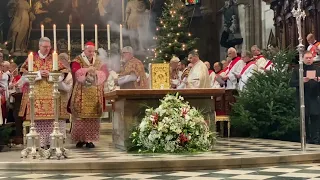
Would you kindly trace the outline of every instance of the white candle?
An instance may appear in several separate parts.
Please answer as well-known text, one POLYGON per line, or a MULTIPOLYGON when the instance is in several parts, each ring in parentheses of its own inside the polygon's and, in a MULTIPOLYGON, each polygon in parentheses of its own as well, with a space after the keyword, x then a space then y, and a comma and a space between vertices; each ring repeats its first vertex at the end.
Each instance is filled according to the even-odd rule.
POLYGON ((28 56, 28 70, 29 72, 33 72, 33 53, 31 52, 28 56))
POLYGON ((44 25, 41 25, 41 38, 45 37, 44 36, 44 25))
POLYGON ((58 55, 55 50, 53 53, 53 69, 51 70, 56 71, 58 70, 58 55))
POLYGON ((54 45, 54 51, 57 51, 57 47, 56 36, 56 26, 54 23, 53 27, 53 31, 54 45))
POLYGON ((70 26, 68 23, 67 28, 67 34, 68 48, 67 46, 69 52, 70 50, 71 52, 71 42, 70 37, 71 39, 70 34, 70 26))
POLYGON ((110 49, 110 26, 108 23, 107 27, 107 31, 108 45, 108 49, 110 52, 111 47, 110 49))
POLYGON ((98 48, 98 28, 96 24, 95 26, 95 49, 97 52, 98 48))
POLYGON ((83 51, 84 49, 84 26, 85 25, 81 24, 81 47, 83 51))
POLYGON ((122 30, 122 24, 120 24, 120 50, 124 49, 123 48, 123 43, 122 30))
POLYGON ((124 0, 122 0, 122 21, 125 22, 125 4, 124 0))

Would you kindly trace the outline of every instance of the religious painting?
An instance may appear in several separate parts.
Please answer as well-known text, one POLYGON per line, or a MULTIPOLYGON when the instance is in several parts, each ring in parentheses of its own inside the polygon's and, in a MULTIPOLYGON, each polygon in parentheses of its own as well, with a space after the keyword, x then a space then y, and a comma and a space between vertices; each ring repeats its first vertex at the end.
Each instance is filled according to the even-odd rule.
POLYGON ((51 26, 55 23, 59 29, 66 29, 66 25, 69 24, 74 28, 80 28, 80 24, 84 24, 87 28, 88 27, 94 28, 94 24, 103 25, 107 24, 111 21, 119 24, 122 20, 123 12, 124 11, 123 4, 126 4, 128 0, 30 0, 32 8, 36 18, 33 24, 33 29, 39 29, 40 25, 51 26))
POLYGON ((170 68, 169 63, 158 63, 156 64, 151 64, 151 73, 150 71, 151 77, 151 89, 170 89, 170 68))

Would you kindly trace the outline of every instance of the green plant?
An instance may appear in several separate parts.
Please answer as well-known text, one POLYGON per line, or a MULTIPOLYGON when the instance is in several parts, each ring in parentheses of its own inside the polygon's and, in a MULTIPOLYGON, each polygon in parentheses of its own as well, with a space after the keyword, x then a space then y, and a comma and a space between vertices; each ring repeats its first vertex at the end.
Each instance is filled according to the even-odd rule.
POLYGON ((231 120, 234 130, 241 136, 248 136, 258 138, 266 138, 288 140, 298 140, 299 123, 296 108, 295 89, 290 87, 289 83, 291 76, 291 70, 288 69, 288 66, 292 61, 296 54, 294 51, 289 51, 285 50, 274 53, 271 57, 273 57, 274 69, 271 71, 264 73, 256 73, 248 82, 244 91, 239 93, 236 102, 232 107, 231 120))
POLYGON ((169 61, 172 57, 174 55, 178 57, 184 56, 196 47, 197 38, 192 37, 191 33, 190 33, 188 28, 189 24, 188 18, 185 17, 185 5, 178 0, 167 0, 164 5, 163 11, 158 25, 155 39, 157 44, 154 50, 154 57, 151 58, 153 62, 160 62, 169 61))
POLYGON ((10 138, 13 131, 13 128, 8 126, 2 125, 4 126, 0 126, 0 145, 5 145, 9 143, 10 138))

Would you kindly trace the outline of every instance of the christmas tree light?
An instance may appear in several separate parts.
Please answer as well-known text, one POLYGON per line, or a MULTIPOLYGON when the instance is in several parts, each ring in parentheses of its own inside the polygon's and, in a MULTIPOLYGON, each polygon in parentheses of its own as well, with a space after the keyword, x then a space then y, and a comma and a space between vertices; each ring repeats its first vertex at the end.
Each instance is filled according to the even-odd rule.
POLYGON ((189 22, 188 18, 184 18, 185 12, 185 8, 184 4, 177 5, 174 0, 167 0, 164 7, 161 18, 160 17, 159 22, 156 33, 156 37, 152 39, 156 40, 157 48, 150 52, 155 55, 151 58, 147 59, 154 59, 154 62, 160 62, 169 61, 172 57, 174 55, 178 57, 187 56, 191 50, 195 49, 197 38, 192 37, 190 32, 188 30, 189 22))

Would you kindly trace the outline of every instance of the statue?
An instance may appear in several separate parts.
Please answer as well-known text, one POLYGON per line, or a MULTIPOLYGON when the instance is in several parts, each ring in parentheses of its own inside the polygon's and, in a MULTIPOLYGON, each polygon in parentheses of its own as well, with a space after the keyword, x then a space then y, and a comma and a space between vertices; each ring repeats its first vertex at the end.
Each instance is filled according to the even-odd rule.
POLYGON ((243 39, 241 36, 240 31, 240 27, 238 22, 239 17, 238 13, 237 0, 227 0, 225 1, 225 5, 221 10, 220 8, 219 12, 223 13, 224 19, 224 29, 222 34, 220 43, 223 47, 227 48, 234 47, 237 45, 241 45, 243 41, 243 39))
POLYGON ((145 29, 148 25, 145 24, 150 20, 145 21, 146 13, 146 5, 144 0, 132 0, 127 3, 126 12, 126 21, 125 23, 129 32, 131 46, 136 50, 143 50, 146 48, 143 42, 146 35, 145 29))
POLYGON ((7 6, 9 10, 9 16, 11 19, 11 25, 9 29, 8 38, 10 41, 12 45, 11 51, 10 52, 17 56, 24 54, 27 49, 29 39, 32 25, 32 21, 36 20, 34 15, 31 11, 30 5, 29 5, 27 0, 10 0, 7 6))

